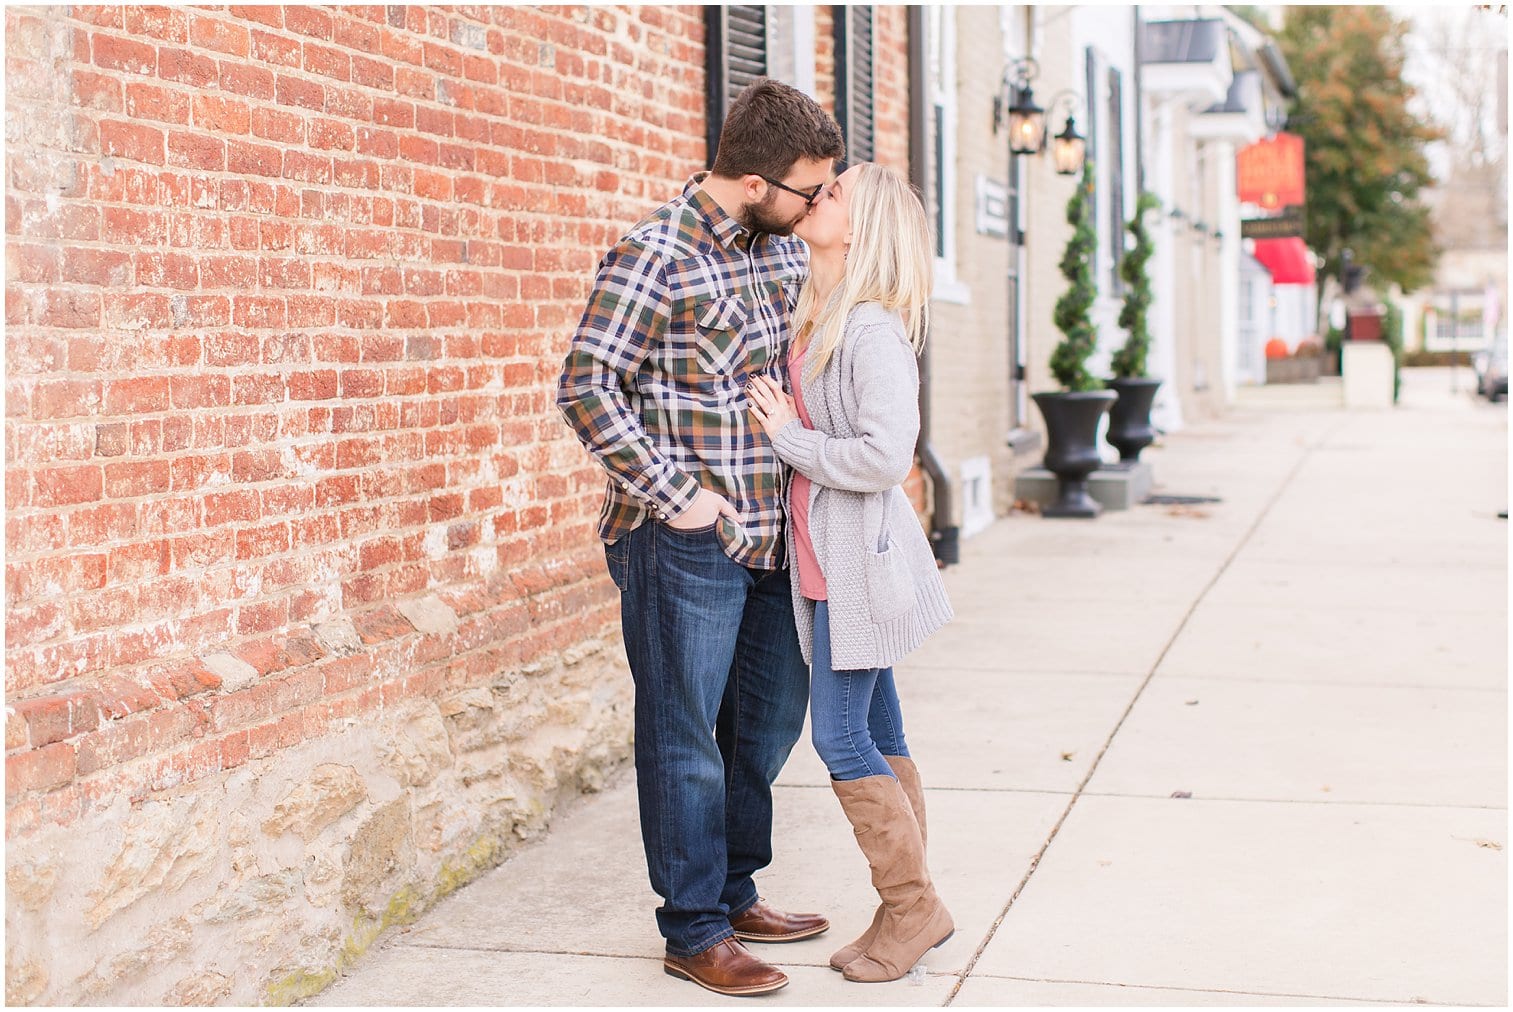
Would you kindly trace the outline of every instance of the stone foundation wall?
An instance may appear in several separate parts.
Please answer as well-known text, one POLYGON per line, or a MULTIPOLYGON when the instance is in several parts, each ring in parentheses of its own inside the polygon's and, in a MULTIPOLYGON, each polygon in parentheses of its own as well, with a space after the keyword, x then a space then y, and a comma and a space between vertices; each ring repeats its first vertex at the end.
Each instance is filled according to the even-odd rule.
POLYGON ((362 719, 346 718, 339 730, 230 771, 159 792, 136 803, 122 794, 67 826, 49 826, 7 848, 7 1003, 12 1004, 287 1004, 322 990, 388 928, 405 922, 545 831, 562 802, 599 787, 628 761, 630 692, 617 643, 582 643, 563 660, 523 666, 461 691, 407 702, 362 719))

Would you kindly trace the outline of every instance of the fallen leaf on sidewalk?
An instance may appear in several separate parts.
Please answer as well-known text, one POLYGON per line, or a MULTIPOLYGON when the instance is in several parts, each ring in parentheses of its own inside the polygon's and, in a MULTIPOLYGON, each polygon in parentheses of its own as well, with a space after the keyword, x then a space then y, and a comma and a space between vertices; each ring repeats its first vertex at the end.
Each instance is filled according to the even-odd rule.
POLYGON ((1073 752, 1062 752, 1061 757, 1062 761, 1072 761, 1073 757, 1076 754, 1073 752))
POLYGON ((1191 700, 1187 700, 1184 705, 1191 706, 1195 706, 1199 704, 1199 700, 1195 699, 1191 700))
POLYGON ((1205 519, 1210 517, 1211 513, 1208 511, 1186 506, 1177 506, 1169 508, 1166 512, 1169 516, 1181 518, 1183 517, 1205 519))
POLYGON ((1188 799, 1192 798, 1192 792, 1188 791, 1173 791, 1170 798, 1179 799, 1188 799))
POLYGON ((1490 840, 1479 838, 1456 837, 1454 837, 1454 839, 1473 843, 1480 848, 1500 851, 1504 848, 1500 843, 1490 840))

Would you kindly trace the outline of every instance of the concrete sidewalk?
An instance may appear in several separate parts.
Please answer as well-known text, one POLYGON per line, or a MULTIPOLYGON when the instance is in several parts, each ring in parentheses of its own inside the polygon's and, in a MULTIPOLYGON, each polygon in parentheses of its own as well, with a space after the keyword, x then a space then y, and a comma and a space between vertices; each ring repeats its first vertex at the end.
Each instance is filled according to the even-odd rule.
POLYGON ((1314 1005, 1371 1002, 1501 1006, 1507 1004, 1507 533, 1507 408, 1451 393, 1447 372, 1408 371, 1401 407, 1389 413, 1348 413, 1334 407, 1338 386, 1250 389, 1227 418, 1178 433, 1150 452, 1160 492, 1222 497, 1217 504, 1110 512, 1093 523, 1014 516, 968 542, 946 580, 959 617, 898 670, 911 745, 929 792, 932 870, 959 929, 914 981, 852 985, 825 966, 830 953, 867 927, 875 901, 864 862, 810 745, 802 740, 779 783, 775 863, 758 878, 763 895, 780 907, 827 912, 834 928, 816 940, 754 949, 785 967, 792 984, 768 998, 727 999, 664 975, 629 777, 561 818, 548 836, 384 942, 311 1005, 1314 1005))

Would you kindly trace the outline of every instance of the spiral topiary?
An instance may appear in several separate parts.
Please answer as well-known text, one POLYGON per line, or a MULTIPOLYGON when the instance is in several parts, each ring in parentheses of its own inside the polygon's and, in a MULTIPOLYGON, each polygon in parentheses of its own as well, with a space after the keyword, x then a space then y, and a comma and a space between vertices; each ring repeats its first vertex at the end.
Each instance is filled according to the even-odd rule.
POLYGON ((1150 337, 1147 325, 1147 313, 1152 300, 1151 287, 1146 265, 1153 252, 1151 238, 1143 222, 1144 214, 1160 205, 1154 194, 1144 192, 1138 198, 1134 216, 1126 225, 1134 240, 1134 246, 1124 257, 1119 266, 1120 276, 1127 286, 1124 303, 1117 322, 1128 334, 1124 345, 1112 356, 1111 367, 1116 378, 1126 379, 1146 376, 1150 337))
POLYGON ((1064 336, 1049 358, 1050 369, 1057 382, 1068 392, 1099 390, 1101 384, 1087 371, 1086 362, 1096 345, 1096 331, 1091 320, 1090 310, 1096 295, 1092 262, 1096 239, 1092 221, 1091 198, 1094 182, 1093 165, 1090 159, 1085 163, 1083 176, 1067 205, 1066 221, 1074 227, 1059 266, 1070 287, 1055 304, 1053 321, 1064 336))

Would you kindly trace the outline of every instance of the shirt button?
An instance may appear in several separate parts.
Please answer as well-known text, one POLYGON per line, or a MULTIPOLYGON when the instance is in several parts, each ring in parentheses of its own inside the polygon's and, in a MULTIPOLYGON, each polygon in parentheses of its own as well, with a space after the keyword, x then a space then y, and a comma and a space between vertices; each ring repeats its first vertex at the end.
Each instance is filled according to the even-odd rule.
POLYGON ((664 521, 668 519, 665 512, 660 512, 656 515, 658 515, 659 519, 664 520, 664 521))
POLYGON ((621 484, 623 489, 630 489, 630 484, 628 481, 622 480, 621 484))

